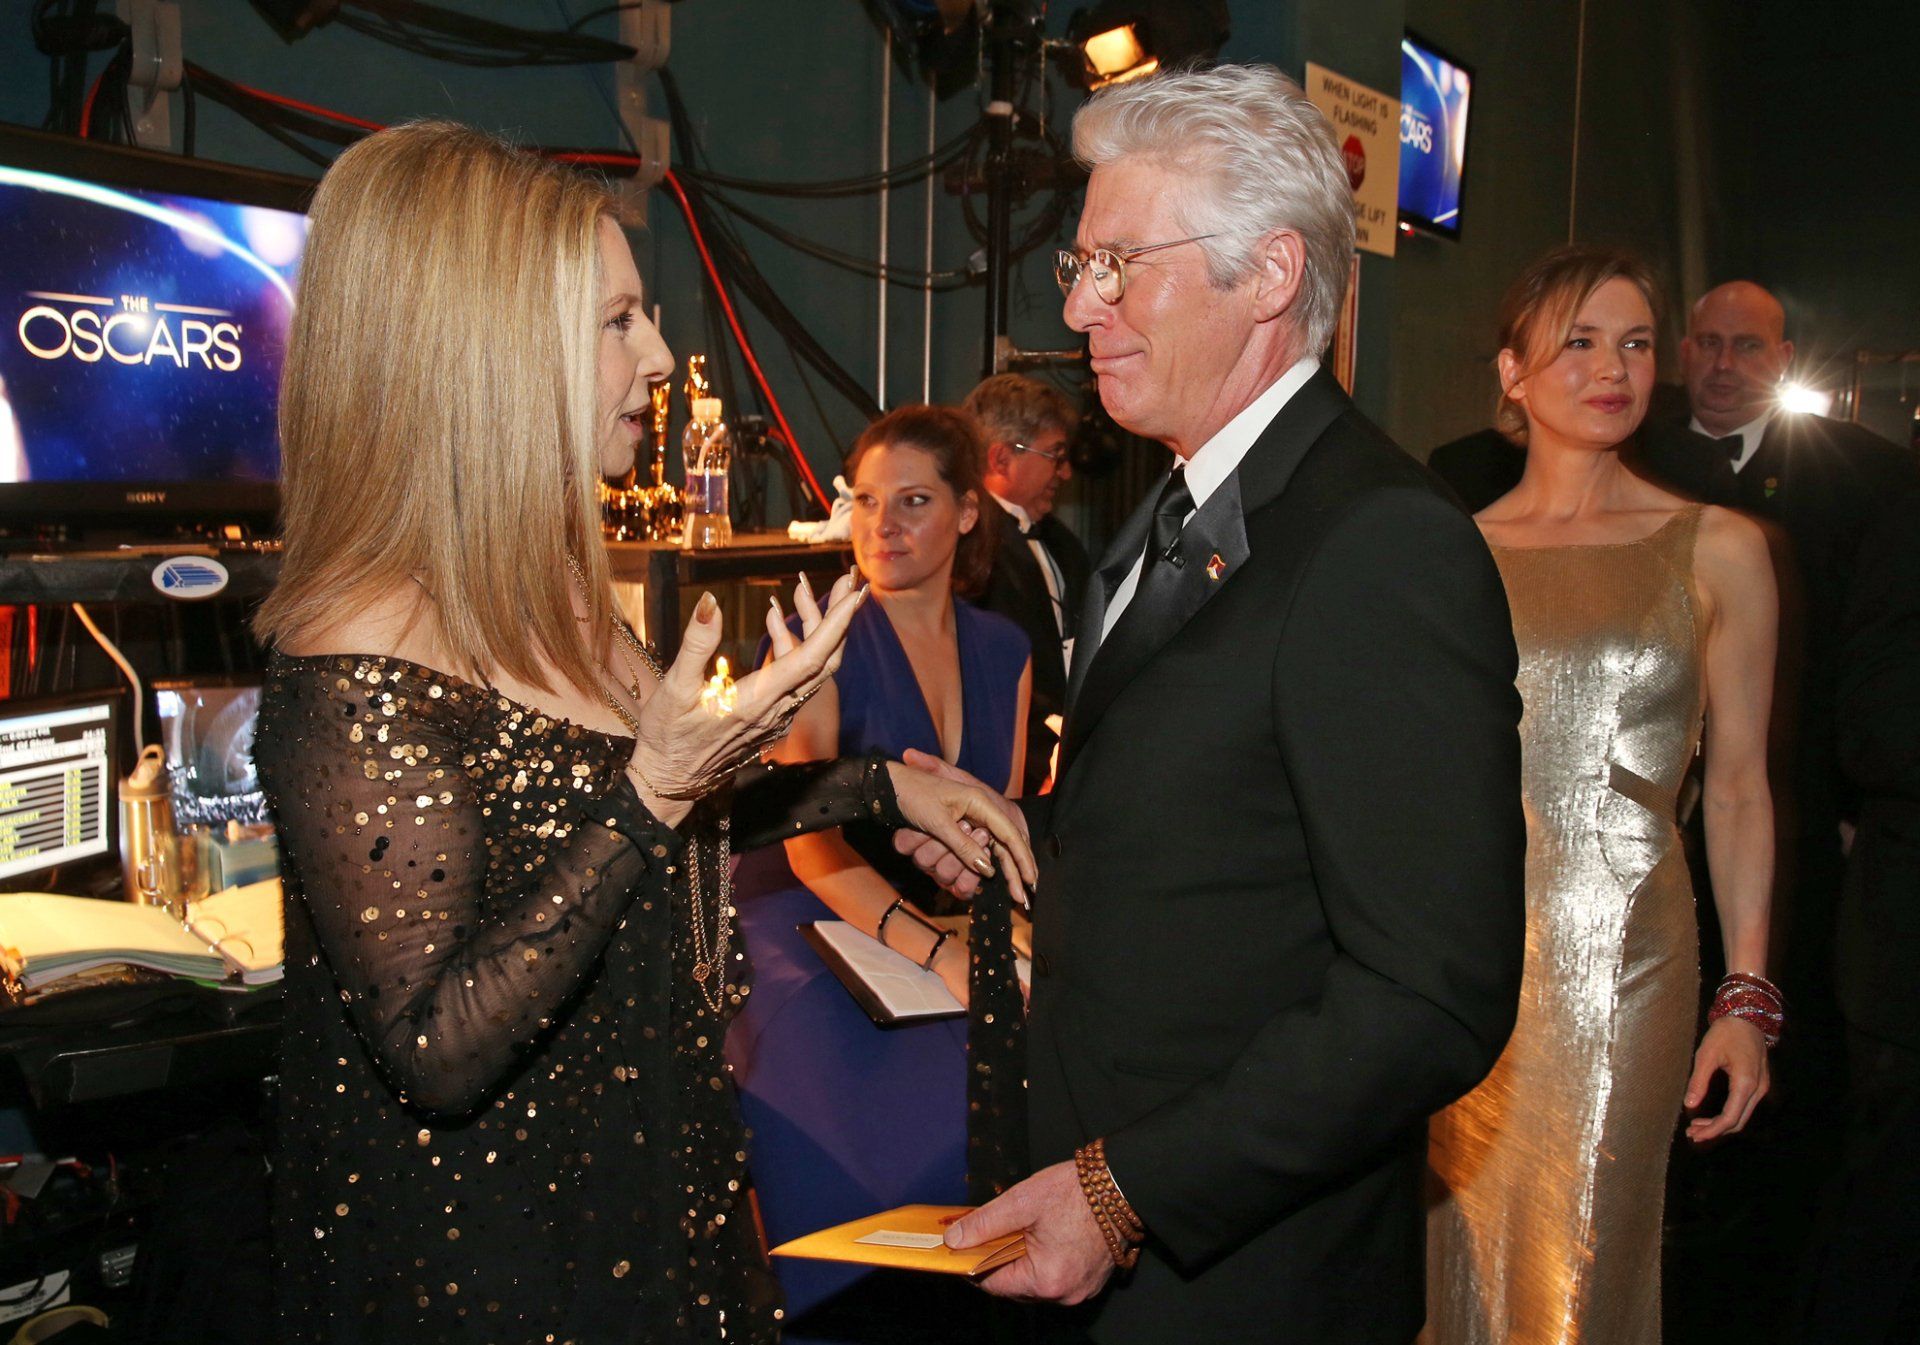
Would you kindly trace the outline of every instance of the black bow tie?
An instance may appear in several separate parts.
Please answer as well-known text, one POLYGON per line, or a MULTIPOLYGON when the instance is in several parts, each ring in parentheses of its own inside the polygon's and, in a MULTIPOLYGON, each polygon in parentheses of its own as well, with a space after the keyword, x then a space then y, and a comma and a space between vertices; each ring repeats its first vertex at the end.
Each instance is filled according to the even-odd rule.
POLYGON ((1737 464, 1743 455, 1745 448, 1744 436, 1738 433, 1716 439, 1713 441, 1724 450, 1730 462, 1737 464))

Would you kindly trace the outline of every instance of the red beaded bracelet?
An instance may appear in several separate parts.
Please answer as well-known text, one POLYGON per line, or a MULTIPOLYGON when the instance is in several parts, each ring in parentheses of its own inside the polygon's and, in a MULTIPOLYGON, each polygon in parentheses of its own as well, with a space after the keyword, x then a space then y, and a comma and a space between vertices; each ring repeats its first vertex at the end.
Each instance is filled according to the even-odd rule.
POLYGON ((1751 1023, 1761 1032, 1768 1048, 1777 1045, 1784 1027, 1784 999, 1776 985, 1766 978, 1755 974, 1735 972, 1727 974, 1718 988, 1707 1017, 1709 1025, 1723 1017, 1735 1017, 1751 1023))

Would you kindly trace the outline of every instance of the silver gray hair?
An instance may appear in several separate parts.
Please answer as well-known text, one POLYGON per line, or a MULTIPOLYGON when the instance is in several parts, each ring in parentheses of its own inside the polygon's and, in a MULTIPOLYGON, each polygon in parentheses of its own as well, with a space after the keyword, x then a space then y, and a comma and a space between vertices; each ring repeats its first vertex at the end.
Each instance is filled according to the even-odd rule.
POLYGON ((1255 245, 1276 228, 1297 231, 1304 243, 1300 325, 1309 355, 1323 352, 1334 331, 1345 292, 1355 235, 1353 198, 1343 160, 1328 122, 1292 79, 1268 65, 1222 65, 1210 69, 1168 72, 1110 87, 1093 95, 1074 118, 1074 155, 1089 170, 1127 157, 1153 160, 1197 178, 1205 188, 1183 199, 1179 209, 1190 233, 1214 235, 1202 243, 1212 284, 1225 289, 1245 279, 1255 268, 1255 245))

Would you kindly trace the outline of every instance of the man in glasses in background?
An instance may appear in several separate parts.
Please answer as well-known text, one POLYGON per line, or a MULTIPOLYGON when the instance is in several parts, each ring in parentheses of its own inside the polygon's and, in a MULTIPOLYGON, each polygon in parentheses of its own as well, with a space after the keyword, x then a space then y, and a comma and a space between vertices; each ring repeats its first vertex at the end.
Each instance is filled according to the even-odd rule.
POLYGON ((1075 118, 1075 154, 1092 170, 1075 242, 1057 261, 1068 325, 1085 334, 1102 401, 1118 424, 1171 450, 1166 482, 1124 523, 1090 583, 1077 631, 1055 790, 1024 802, 1039 859, 1028 1049, 1032 1176, 953 1226, 955 1247, 1024 1231, 1026 1255, 983 1281, 990 1293, 1068 1303, 1098 1299, 1095 1342, 1311 1342, 1315 1345, 1406 1345, 1424 1321, 1421 1193, 1428 1115, 1473 1087, 1495 1064, 1516 1015, 1525 938, 1516 651, 1502 581, 1475 525, 1436 480, 1361 416, 1320 362, 1341 304, 1354 238, 1351 190, 1333 132, 1292 81, 1266 66, 1155 75, 1096 93, 1075 118))
POLYGON ((1059 733, 1047 721, 1063 716, 1068 663, 1078 610, 1091 567, 1084 546, 1054 514, 1057 491, 1072 476, 1069 447, 1079 418, 1073 404, 1053 386, 1020 374, 1004 373, 987 378, 968 395, 963 407, 980 424, 987 447, 984 483, 1002 513, 991 574, 979 605, 1013 619, 1027 633, 1032 647, 1031 708, 1027 728, 1024 794, 1037 794, 1047 778, 1059 733))

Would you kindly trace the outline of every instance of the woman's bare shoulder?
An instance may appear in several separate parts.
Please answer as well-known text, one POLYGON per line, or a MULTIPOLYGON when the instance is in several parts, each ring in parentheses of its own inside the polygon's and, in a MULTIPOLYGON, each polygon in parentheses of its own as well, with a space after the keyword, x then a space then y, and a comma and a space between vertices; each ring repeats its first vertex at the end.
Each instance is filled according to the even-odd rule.
POLYGON ((399 590, 379 596, 354 610, 345 610, 312 624, 278 643, 281 652, 298 658, 340 654, 390 656, 437 668, 442 652, 433 630, 426 602, 416 593, 399 590))
POLYGON ((1765 532, 1755 521, 1736 511, 1709 505, 1703 509, 1694 549, 1693 571, 1712 611, 1745 614, 1764 621, 1776 621, 1778 598, 1773 560, 1765 532))
POLYGON ((1771 570, 1770 552, 1765 532, 1757 522, 1738 511, 1714 505, 1707 505, 1702 508, 1695 553, 1713 561, 1731 564, 1762 565, 1771 570))

